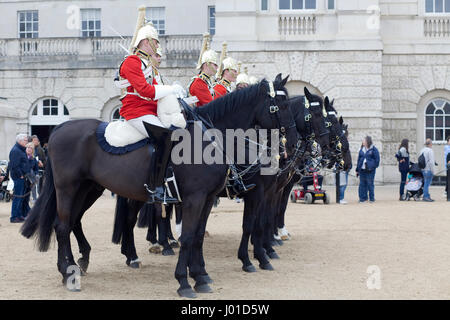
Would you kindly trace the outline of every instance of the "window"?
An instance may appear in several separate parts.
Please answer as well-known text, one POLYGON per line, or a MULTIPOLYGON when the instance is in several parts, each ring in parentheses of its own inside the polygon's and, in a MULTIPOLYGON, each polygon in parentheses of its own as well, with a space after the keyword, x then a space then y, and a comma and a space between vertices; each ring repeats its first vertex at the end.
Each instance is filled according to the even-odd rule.
POLYGON ((433 140, 433 142, 445 142, 446 138, 450 136, 450 101, 442 99, 435 99, 429 103, 425 111, 425 137, 433 140))
POLYGON ((208 27, 209 33, 211 36, 215 35, 215 6, 209 6, 208 9, 208 27))
POLYGON ((312 9, 316 9, 316 0, 279 0, 279 9, 282 10, 295 10, 312 9))
POLYGON ((335 8, 335 0, 328 0, 328 10, 334 10, 335 8))
POLYGON ((267 11, 268 9, 268 0, 261 0, 261 11, 267 11))
POLYGON ((112 122, 115 121, 123 121, 124 119, 120 114, 120 106, 116 107, 113 111, 111 116, 111 120, 112 122))
POLYGON ((38 11, 19 11, 18 14, 18 22, 19 38, 38 38, 38 11))
POLYGON ((43 98, 34 105, 31 110, 30 125, 57 125, 61 123, 70 119, 68 110, 66 106, 59 100, 55 98, 43 98))
POLYGON ((81 23, 81 37, 101 37, 101 9, 80 9, 81 23))
POLYGON ((165 24, 165 8, 163 7, 148 7, 150 8, 146 8, 146 16, 148 20, 149 21, 153 23, 154 27, 158 30, 158 34, 160 35, 164 35, 166 34, 165 29, 166 31, 165 24))
POLYGON ((425 3, 425 9, 426 13, 450 13, 450 0, 426 0, 425 3))

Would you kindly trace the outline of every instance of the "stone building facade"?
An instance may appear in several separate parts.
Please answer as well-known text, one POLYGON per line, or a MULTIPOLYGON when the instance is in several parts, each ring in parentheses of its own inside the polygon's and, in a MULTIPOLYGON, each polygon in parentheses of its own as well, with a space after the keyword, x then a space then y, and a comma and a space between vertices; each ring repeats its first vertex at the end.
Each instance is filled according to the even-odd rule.
MULTIPOLYGON (((290 75, 289 94, 302 94, 304 85, 317 93, 335 98, 335 106, 349 125, 351 146, 354 162, 363 137, 369 134, 381 153, 382 164, 376 175, 377 183, 397 182, 399 178, 394 155, 402 138, 409 138, 413 161, 427 137, 433 137, 439 172, 443 170, 443 144, 450 131, 450 17, 450 1, 442 0, 224 0, 190 1, 188 6, 181 0, 152 0, 149 5, 149 15, 164 27, 160 40, 164 51, 162 73, 169 80, 179 80, 184 86, 195 73, 195 65, 201 45, 201 34, 207 31, 214 33, 212 47, 219 52, 223 41, 227 41, 229 55, 241 61, 252 76, 273 78, 279 72, 290 75)), ((89 8, 85 8, 86 1, 0 1, 0 6, 11 13, 10 18, 0 22, 0 96, 7 99, 2 101, 16 111, 16 132, 30 132, 39 125, 51 126, 62 120, 91 117, 110 121, 120 105, 118 98, 119 93, 112 83, 117 67, 125 54, 120 45, 127 47, 135 24, 136 9, 143 1, 89 1, 89 8), (101 9, 101 37, 83 37, 79 30, 67 30, 70 4, 83 9, 101 9), (34 8, 39 11, 39 34, 37 38, 18 39, 20 29, 19 12, 34 8), (59 26, 49 30, 45 18, 56 12, 55 24, 59 26), (52 106, 61 117, 42 116, 43 109, 51 113, 52 106)), ((3 146, 0 150, 0 158, 5 157, 3 146)), ((0 146, 6 142, 0 135, 0 146)))

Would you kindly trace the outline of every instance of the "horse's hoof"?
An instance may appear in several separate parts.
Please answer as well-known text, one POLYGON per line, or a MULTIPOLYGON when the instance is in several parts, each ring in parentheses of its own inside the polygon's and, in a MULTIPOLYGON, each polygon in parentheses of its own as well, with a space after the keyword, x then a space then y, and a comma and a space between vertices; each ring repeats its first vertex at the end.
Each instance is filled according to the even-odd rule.
POLYGON ((263 265, 261 264, 260 263, 259 267, 264 270, 272 271, 274 270, 273 266, 269 263, 263 265))
POLYGON ((70 292, 81 292, 81 289, 79 288, 68 288, 66 289, 70 292))
POLYGON ((169 245, 170 243, 171 248, 178 248, 180 247, 179 243, 175 240, 169 240, 169 245))
POLYGON ((195 285, 194 288, 197 293, 212 293, 213 291, 211 287, 207 284, 202 284, 198 285, 195 285))
POLYGON ((191 287, 188 288, 178 289, 177 292, 180 297, 183 297, 191 299, 197 298, 197 296, 195 292, 193 291, 191 287))
POLYGON ((127 260, 126 262, 129 267, 134 269, 138 269, 142 266, 142 262, 138 259, 134 260, 127 260))
POLYGON ((279 246, 283 246, 284 245, 283 240, 277 240, 277 241, 279 245, 279 246))
POLYGON ((212 284, 214 281, 208 276, 210 275, 200 275, 202 276, 198 276, 195 278, 196 282, 206 283, 207 284, 212 284))
POLYGON ((271 246, 280 246, 280 245, 277 240, 273 240, 272 242, 271 240, 271 246))
POLYGON ((257 272, 256 267, 255 269, 254 265, 250 264, 251 265, 245 266, 242 267, 243 271, 250 273, 257 272))
POLYGON ((160 254, 162 250, 161 246, 159 245, 152 245, 149 249, 149 253, 158 254, 160 254))
POLYGON ((89 262, 82 258, 79 258, 77 261, 77 263, 80 269, 81 273, 82 276, 86 275, 89 263, 89 262))
POLYGON ((174 251, 170 248, 169 249, 165 249, 162 251, 162 255, 165 256, 171 256, 175 255, 174 251))
POLYGON ((279 255, 274 251, 268 254, 268 255, 270 259, 280 259, 279 255))

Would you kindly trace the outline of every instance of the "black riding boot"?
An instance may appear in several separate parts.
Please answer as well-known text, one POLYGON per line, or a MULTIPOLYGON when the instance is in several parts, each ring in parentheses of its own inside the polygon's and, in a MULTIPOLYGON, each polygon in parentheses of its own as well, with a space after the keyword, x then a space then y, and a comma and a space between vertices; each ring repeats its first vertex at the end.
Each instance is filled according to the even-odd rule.
MULTIPOLYGON (((153 137, 152 141, 154 145, 150 146, 151 153, 150 174, 150 182, 149 186, 146 185, 147 190, 150 194, 149 199, 146 203, 159 203, 166 204, 177 203, 180 201, 176 198, 170 197, 164 185, 164 183, 173 143, 171 140, 171 130, 159 127, 150 131, 148 124, 144 122, 144 125, 149 132, 149 136, 153 137)), ((151 129, 155 127, 150 125, 151 129)))

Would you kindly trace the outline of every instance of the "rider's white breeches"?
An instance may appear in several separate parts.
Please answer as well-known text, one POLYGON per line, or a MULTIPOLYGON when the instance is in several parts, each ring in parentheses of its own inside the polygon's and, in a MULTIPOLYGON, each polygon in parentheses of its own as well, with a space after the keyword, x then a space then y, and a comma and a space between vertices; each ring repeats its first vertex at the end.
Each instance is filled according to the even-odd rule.
POLYGON ((165 128, 164 127, 164 126, 156 115, 145 115, 140 117, 126 121, 130 124, 139 131, 139 132, 148 137, 148 134, 144 126, 143 121, 144 121, 151 124, 157 126, 165 128))

